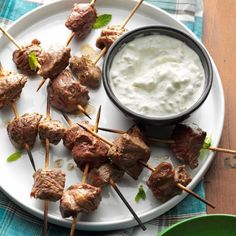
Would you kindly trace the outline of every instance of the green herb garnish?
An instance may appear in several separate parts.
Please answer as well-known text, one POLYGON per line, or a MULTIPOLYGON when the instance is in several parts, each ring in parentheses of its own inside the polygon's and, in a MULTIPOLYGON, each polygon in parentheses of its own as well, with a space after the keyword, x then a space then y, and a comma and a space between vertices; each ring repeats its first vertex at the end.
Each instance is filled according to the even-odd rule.
POLYGON ((97 29, 101 28, 105 26, 111 21, 112 17, 112 15, 110 14, 105 14, 98 16, 96 19, 96 21, 93 25, 93 29, 97 29))
POLYGON ((135 202, 139 202, 140 198, 141 199, 145 200, 146 198, 146 194, 144 190, 143 185, 140 185, 137 195, 135 197, 135 202))
POLYGON ((16 152, 12 154, 7 158, 7 162, 12 162, 17 160, 21 157, 22 153, 19 151, 16 152))
POLYGON ((34 51, 31 51, 28 56, 28 62, 31 70, 36 71, 40 66, 39 62, 38 61, 37 56, 36 56, 34 51))
POLYGON ((207 149, 212 146, 212 138, 209 136, 207 136, 204 141, 202 148, 203 149, 207 149))

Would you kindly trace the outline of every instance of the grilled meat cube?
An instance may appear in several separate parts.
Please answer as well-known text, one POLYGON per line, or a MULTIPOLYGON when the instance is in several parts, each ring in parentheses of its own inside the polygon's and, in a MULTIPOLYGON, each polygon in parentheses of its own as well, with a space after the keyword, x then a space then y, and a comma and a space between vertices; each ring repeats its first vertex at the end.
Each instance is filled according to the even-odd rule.
POLYGON ((63 139, 64 135, 66 129, 65 128, 60 121, 54 120, 50 120, 44 119, 40 121, 38 129, 40 138, 44 143, 46 138, 49 140, 49 143, 56 145, 60 142, 61 139, 63 139))
POLYGON ((66 112, 73 112, 78 111, 78 105, 84 106, 88 103, 89 97, 88 93, 88 89, 80 84, 79 82, 74 80, 72 75, 70 71, 67 68, 63 71, 49 84, 48 89, 49 100, 51 105, 59 110, 66 112))
POLYGON ((137 126, 133 126, 128 132, 115 139, 113 143, 114 144, 109 150, 108 155, 111 159, 113 164, 114 164, 123 170, 132 177, 136 180, 138 178, 144 167, 139 161, 141 161, 147 163, 150 157, 150 149, 146 144, 144 140, 143 136, 141 132, 137 126))
POLYGON ((24 148, 24 144, 27 144, 32 147, 34 145, 38 131, 38 126, 42 116, 37 113, 33 113, 31 114, 27 113, 18 118, 14 118, 14 120, 9 123, 7 127, 7 131, 10 139, 13 145, 18 149, 24 148))
POLYGON ((198 164, 198 156, 200 155, 200 151, 206 137, 206 132, 202 131, 197 125, 193 124, 189 126, 188 126, 184 124, 177 124, 173 132, 172 137, 172 138, 175 142, 171 145, 171 149, 175 155, 177 159, 181 161, 185 164, 190 166, 191 169, 197 168, 198 164))
POLYGON ((33 75, 37 73, 37 70, 33 70, 30 68, 28 56, 33 51, 35 54, 40 65, 44 60, 42 54, 41 42, 36 39, 34 39, 31 43, 27 45, 22 47, 22 49, 16 49, 13 53, 13 60, 19 70, 24 74, 29 75, 33 75))
POLYGON ((95 89, 96 88, 100 85, 101 79, 101 69, 92 62, 88 57, 82 56, 81 57, 73 56, 70 60, 70 66, 71 70, 76 77, 77 77, 81 84, 95 89))
POLYGON ((115 182, 121 178, 124 174, 124 171, 113 165, 109 163, 107 163, 102 165, 98 168, 95 168, 90 171, 88 177, 88 183, 94 186, 99 187, 103 187, 108 184, 111 179, 115 182))
POLYGON ((12 72, 4 72, 4 74, 0 75, 0 109, 2 109, 4 107, 9 105, 14 102, 19 98, 23 88, 24 87, 26 82, 27 82, 27 77, 24 76, 24 75, 12 72))
POLYGON ((82 184, 75 184, 71 186, 64 192, 62 197, 60 201, 60 211, 63 218, 74 217, 80 212, 89 213, 97 209, 98 206, 101 200, 101 188, 98 188, 85 183, 80 183, 82 184))
POLYGON ((104 48, 106 48, 108 50, 113 43, 122 35, 127 31, 126 29, 122 28, 118 25, 114 25, 112 26, 108 26, 102 30, 101 34, 99 38, 97 38, 96 43, 96 47, 102 50, 104 48))
POLYGON ((90 32, 92 29, 93 24, 95 23, 97 15, 96 10, 94 7, 89 4, 77 4, 75 3, 73 7, 72 11, 70 15, 67 19, 65 25, 68 28, 72 31, 75 32, 79 40, 81 40, 85 38, 90 32))
POLYGON ((153 171, 147 182, 147 185, 151 190, 154 196, 159 200, 163 202, 167 201, 168 200, 174 196, 181 193, 181 190, 175 185, 178 183, 183 184, 181 185, 187 186, 191 181, 191 176, 186 172, 185 167, 186 166, 180 166, 175 169, 173 168, 172 164, 166 162, 162 162, 156 167, 154 173, 153 171))
POLYGON ((37 199, 53 201, 57 201, 62 197, 64 189, 65 183, 65 174, 59 169, 45 170, 47 169, 40 169, 35 172, 33 176, 34 180, 34 183, 30 196, 35 198, 37 199))
POLYGON ((53 79, 58 75, 68 66, 71 55, 70 56, 71 49, 66 47, 56 46, 55 47, 51 47, 47 52, 43 52, 42 55, 44 59, 41 65, 41 67, 38 71, 38 74, 43 77, 53 79))

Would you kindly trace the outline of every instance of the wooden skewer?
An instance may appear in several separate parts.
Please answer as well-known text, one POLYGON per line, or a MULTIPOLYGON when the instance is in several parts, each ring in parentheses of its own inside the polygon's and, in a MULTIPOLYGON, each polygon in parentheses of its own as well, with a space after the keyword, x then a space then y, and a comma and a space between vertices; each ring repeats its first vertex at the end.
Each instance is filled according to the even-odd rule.
POLYGON ((85 115, 90 119, 92 118, 89 116, 89 115, 81 105, 78 105, 78 108, 80 111, 81 112, 85 115))
POLYGON ((93 129, 96 134, 98 131, 98 127, 100 119, 101 113, 101 106, 100 104, 97 114, 95 124, 93 129))
POLYGON ((75 32, 72 31, 68 38, 66 42, 66 46, 67 48, 75 35, 75 32))
POLYGON ((90 3, 91 6, 95 5, 96 1, 97 0, 92 0, 90 3))
POLYGON ((16 47, 20 50, 22 50, 22 48, 18 42, 3 28, 0 26, 0 30, 4 33, 13 44, 15 44, 16 47))
POLYGON ((102 57, 106 52, 107 50, 105 46, 96 57, 93 62, 94 64, 95 65, 102 57))
POLYGON ((75 229, 76 227, 77 219, 77 215, 73 217, 73 219, 71 227, 70 236, 74 236, 75 229))
POLYGON ((98 129, 104 131, 114 133, 120 134, 124 134, 127 132, 125 131, 113 129, 108 128, 98 127, 98 129))

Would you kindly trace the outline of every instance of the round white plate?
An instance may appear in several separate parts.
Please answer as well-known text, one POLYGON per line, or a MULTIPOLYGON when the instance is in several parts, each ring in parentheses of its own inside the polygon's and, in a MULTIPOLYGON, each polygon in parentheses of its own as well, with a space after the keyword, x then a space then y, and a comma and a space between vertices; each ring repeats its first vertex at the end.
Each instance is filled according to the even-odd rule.
MULTIPOLYGON (((7 136, 6 128, 7 123, 14 117, 9 107, 0 112, 0 151, 1 155, 0 164, 0 170, 1 176, 0 180, 1 188, 10 198, 27 211, 43 219, 43 202, 29 197, 33 181, 33 171, 26 153, 18 161, 11 163, 6 162, 6 158, 15 151, 7 136)), ((46 46, 58 42, 64 44, 70 32, 64 25, 65 20, 71 10, 74 0, 56 2, 39 8, 28 14, 16 22, 9 31, 21 44, 28 44, 33 38, 37 38, 46 46)), ((103 191, 103 199, 98 209, 91 214, 80 214, 77 227, 84 230, 108 230, 124 228, 136 225, 137 223, 111 187, 106 187, 103 191)), ((165 203, 161 203, 154 198, 145 183, 151 173, 146 169, 142 173, 138 181, 134 181, 127 175, 117 183, 120 189, 143 222, 150 220, 164 213, 177 204, 185 197, 185 192, 177 196, 165 203), (136 203, 134 199, 140 184, 144 185, 147 196, 146 200, 136 203)), ((224 119, 224 97, 220 78, 214 64, 214 80, 212 90, 204 105, 191 117, 190 121, 196 123, 211 135, 215 146, 219 143, 224 119)), ((128 30, 141 26, 159 24, 175 27, 193 35, 185 26, 161 10, 150 5, 144 3, 127 25, 128 30)), ((109 100, 102 86, 96 91, 91 91, 90 104, 97 108, 102 104, 101 126, 119 129, 127 129, 131 124, 113 105, 109 100)), ((36 89, 40 79, 36 77, 28 81, 17 104, 20 114, 36 111, 45 115, 46 103, 46 85, 36 94, 36 89)), ((135 1, 117 0, 110 1, 98 0, 96 6, 99 14, 108 13, 113 15, 111 24, 118 24, 123 21, 135 4, 135 1)), ((69 153, 61 144, 52 148, 50 154, 51 167, 57 159, 64 159, 62 168, 66 173, 66 187, 81 180, 81 173, 78 169, 68 170, 68 163, 74 163, 69 153)), ((14 45, 3 36, 0 41, 0 59, 4 67, 9 70, 16 70, 15 66, 11 59, 14 45)), ((208 153, 200 159, 199 167, 191 172, 193 180, 188 187, 194 188, 206 172, 213 158, 213 153, 208 153)), ((58 203, 50 203, 49 212, 49 221, 59 225, 70 227, 71 219, 62 219, 58 207, 58 203)), ((167 156, 171 156, 172 163, 177 164, 168 148, 152 147, 151 164, 156 165, 167 156)), ((93 30, 85 42, 79 43, 75 40, 71 43, 72 55, 79 54, 81 45, 87 43, 94 46, 96 37, 100 34, 100 30, 93 30)), ((38 169, 44 166, 44 149, 38 140, 32 152, 38 169)), ((52 110, 52 117, 64 121, 58 111, 52 110)), ((100 132, 111 140, 116 135, 100 132)), ((75 120, 87 118, 81 117, 70 116, 75 120)), ((95 118, 95 111, 92 117, 95 118)))

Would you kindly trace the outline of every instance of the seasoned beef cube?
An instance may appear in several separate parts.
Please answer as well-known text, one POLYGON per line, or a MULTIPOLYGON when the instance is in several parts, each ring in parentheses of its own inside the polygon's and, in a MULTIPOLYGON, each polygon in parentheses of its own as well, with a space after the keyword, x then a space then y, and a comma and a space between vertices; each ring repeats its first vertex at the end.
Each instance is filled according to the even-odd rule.
POLYGON ((57 201, 62 197, 64 189, 65 183, 65 174, 59 169, 45 170, 47 169, 40 169, 35 172, 33 176, 34 180, 34 183, 30 196, 36 198, 36 199, 47 200, 56 202, 57 201))
POLYGON ((112 26, 108 26, 102 30, 101 34, 99 38, 97 38, 96 43, 96 47, 102 50, 104 48, 106 48, 108 50, 113 43, 123 34, 127 31, 126 29, 122 28, 118 25, 114 25, 112 26))
POLYGON ((183 184, 181 185, 187 186, 191 181, 191 176, 186 172, 185 167, 186 166, 180 166, 175 169, 173 168, 172 164, 166 162, 162 162, 156 167, 154 173, 153 171, 147 182, 147 185, 151 190, 154 196, 159 200, 163 202, 167 201, 168 200, 174 196, 181 193, 181 190, 175 185, 178 183, 183 184))
POLYGON ((13 53, 13 60, 17 67, 23 74, 29 75, 33 75, 37 73, 37 68, 36 70, 32 70, 30 67, 29 62, 29 58, 28 58, 30 53, 33 52, 35 53, 35 57, 36 56, 39 63, 40 64, 44 61, 42 54, 41 42, 36 39, 34 39, 31 43, 27 45, 22 47, 22 49, 16 49, 13 53))
POLYGON ((177 124, 173 132, 172 137, 172 138, 175 142, 171 145, 171 149, 175 155, 177 159, 181 161, 185 164, 190 166, 191 169, 197 168, 198 164, 198 158, 200 154, 200 151, 203 145, 204 141, 206 137, 206 132, 200 129, 197 125, 193 124, 189 126, 188 126, 184 124, 177 124))
POLYGON ((44 119, 40 121, 38 129, 39 131, 39 136, 42 141, 45 142, 46 137, 47 138, 51 144, 57 145, 63 137, 64 135, 65 129, 61 122, 56 120, 50 120, 44 119))
POLYGON ((138 178, 144 167, 140 162, 141 161, 147 163, 150 157, 150 149, 146 144, 144 141, 143 135, 142 134, 139 130, 137 126, 134 126, 126 133, 114 140, 113 144, 114 144, 110 149, 108 153, 108 156, 112 159, 112 163, 122 169, 128 174, 136 180, 138 178))
POLYGON ((38 71, 38 74, 43 77, 53 79, 58 75, 68 66, 71 55, 70 56, 71 49, 66 47, 60 47, 56 46, 51 48, 46 52, 43 52, 42 55, 44 59, 41 65, 41 67, 38 71))
POLYGON ((101 200, 101 188, 98 188, 85 183, 80 183, 82 184, 75 184, 71 186, 64 192, 62 197, 60 201, 60 211, 63 218, 74 217, 80 212, 89 213, 97 209, 98 206, 101 200))
POLYGON ((79 40, 85 39, 92 29, 92 27, 96 20, 97 15, 96 10, 94 7, 89 4, 79 4, 75 3, 71 13, 69 17, 67 19, 65 24, 67 28, 68 28, 72 31, 75 32, 79 40))
POLYGON ((10 139, 13 145, 18 149, 24 148, 24 144, 27 144, 32 147, 34 145, 38 131, 38 126, 42 116, 37 113, 33 113, 31 114, 27 113, 18 118, 14 118, 14 120, 9 123, 7 127, 7 131, 10 139))
POLYGON ((103 164, 104 163, 109 161, 107 154, 108 152, 108 147, 99 139, 98 139, 87 132, 88 131, 81 130, 77 136, 76 138, 76 142, 72 150, 72 155, 75 162, 80 169, 83 170, 86 164, 89 164, 90 169, 91 168, 97 168, 103 164))
POLYGON ((24 76, 24 75, 12 72, 4 72, 4 74, 0 74, 0 109, 9 105, 14 102, 20 97, 22 90, 25 85, 25 84, 27 81, 27 77, 24 76))
POLYGON ((81 57, 73 56, 70 60, 70 67, 73 73, 78 79, 82 85, 87 86, 91 88, 96 88, 100 85, 101 77, 101 69, 92 62, 88 57, 82 56, 81 57))
POLYGON ((88 89, 80 84, 79 82, 74 80, 72 75, 70 71, 66 69, 62 72, 49 84, 48 89, 49 100, 51 105, 59 110, 66 112, 73 112, 78 111, 78 105, 84 106, 88 103, 89 97, 88 93, 88 89))
POLYGON ((90 171, 88 177, 88 183, 94 186, 99 187, 103 187, 108 184, 111 179, 115 182, 121 178, 124 174, 124 171, 113 165, 109 163, 107 163, 102 165, 98 168, 95 168, 90 171))

